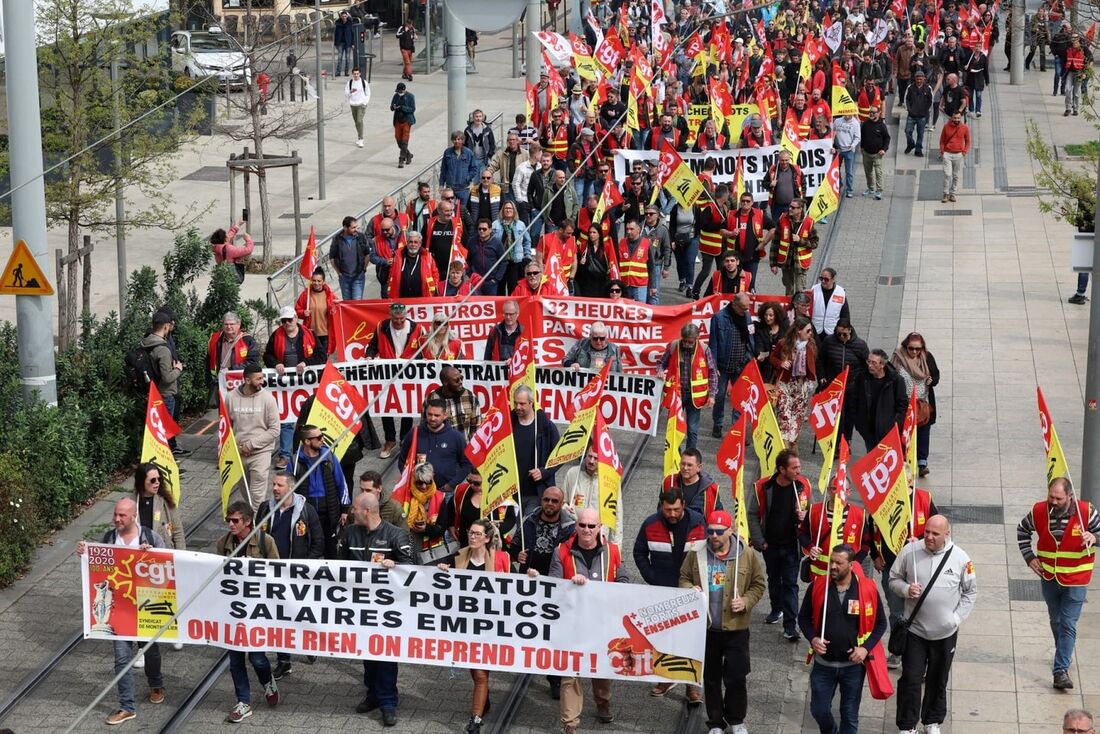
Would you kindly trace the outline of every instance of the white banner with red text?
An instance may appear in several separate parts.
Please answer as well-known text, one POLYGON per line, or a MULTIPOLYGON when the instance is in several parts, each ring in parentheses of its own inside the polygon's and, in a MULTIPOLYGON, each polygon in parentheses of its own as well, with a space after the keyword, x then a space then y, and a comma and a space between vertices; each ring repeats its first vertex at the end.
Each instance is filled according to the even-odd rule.
POLYGON ((185 604, 189 604, 161 640, 246 651, 280 652, 502 671, 658 682, 701 682, 706 620, 706 596, 696 591, 643 585, 596 582, 580 585, 555 578, 481 572, 441 571, 433 567, 398 566, 388 569, 375 563, 299 560, 229 559, 190 551, 148 550, 89 544, 82 558, 83 629, 85 638, 147 640, 185 604))
MULTIPOLYGON (((715 184, 733 184, 739 158, 743 159, 746 191, 751 192, 756 202, 766 202, 770 196, 763 183, 767 171, 776 161, 781 146, 710 151, 705 153, 686 152, 679 154, 697 175, 703 172, 703 162, 710 157, 718 163, 713 178, 715 184)), ((833 139, 802 140, 797 163, 803 174, 806 198, 811 198, 821 182, 825 180, 832 157, 833 139)), ((628 177, 634 161, 657 161, 659 151, 651 150, 636 151, 620 149, 615 152, 614 163, 614 177, 621 185, 628 177)))
MULTIPOLYGON (((507 362, 459 361, 415 361, 408 363, 397 359, 348 362, 334 365, 347 381, 347 386, 358 390, 371 405, 370 414, 374 417, 416 417, 421 415, 427 395, 441 384, 440 370, 446 363, 462 371, 464 387, 472 391, 483 411, 492 405, 498 393, 508 389, 507 362)), ((662 386, 660 378, 654 375, 611 373, 600 401, 600 411, 609 427, 620 430, 655 435, 662 386)), ((585 387, 594 373, 587 370, 575 370, 558 367, 540 367, 535 370, 539 406, 555 423, 568 424, 566 408, 585 387)), ((303 403, 315 393, 321 381, 324 366, 311 366, 301 371, 287 370, 281 376, 273 369, 264 369, 265 385, 275 395, 282 423, 295 423, 303 403)), ((243 377, 243 371, 224 371, 221 376, 224 391, 237 389, 243 377)))

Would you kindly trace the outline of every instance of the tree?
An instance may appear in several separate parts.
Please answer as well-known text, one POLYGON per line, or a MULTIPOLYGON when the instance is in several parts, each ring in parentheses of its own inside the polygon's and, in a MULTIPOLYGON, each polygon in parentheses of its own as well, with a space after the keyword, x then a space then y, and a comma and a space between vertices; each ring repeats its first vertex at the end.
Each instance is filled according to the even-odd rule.
MULTIPOLYGON (((82 232, 107 232, 117 226, 113 206, 116 184, 139 190, 146 204, 142 207, 129 207, 124 225, 128 228, 180 229, 185 223, 172 213, 164 184, 175 176, 172 156, 194 127, 195 116, 175 114, 173 104, 157 109, 174 95, 166 66, 160 57, 146 58, 142 51, 166 18, 149 10, 136 12, 128 0, 36 0, 42 118, 43 153, 48 163, 68 159, 67 163, 45 182, 48 224, 67 226, 67 251, 72 254, 80 247, 82 232), (113 137, 116 105, 123 134, 113 137), (117 165, 111 153, 113 148, 122 150, 117 165), (119 71, 116 80, 111 78, 112 61, 119 71)), ((70 343, 78 326, 75 297, 69 300, 59 322, 70 343)), ((78 293, 75 267, 68 272, 68 293, 78 293)))

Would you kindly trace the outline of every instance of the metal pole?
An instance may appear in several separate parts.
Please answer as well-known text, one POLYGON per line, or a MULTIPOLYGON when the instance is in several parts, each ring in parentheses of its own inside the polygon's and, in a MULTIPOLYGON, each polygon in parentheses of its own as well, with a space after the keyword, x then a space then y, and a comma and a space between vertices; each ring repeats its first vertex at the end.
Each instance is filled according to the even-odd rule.
POLYGON ((466 127, 467 105, 467 66, 465 36, 465 27, 451 11, 449 6, 445 4, 444 11, 446 38, 446 57, 448 88, 448 124, 447 139, 449 142, 452 131, 462 131, 466 127))
MULTIPOLYGON (((121 136, 117 136, 112 147, 113 151, 115 176, 114 187, 116 230, 116 240, 119 313, 120 320, 125 314, 128 276, 126 252, 125 223, 125 203, 121 178, 122 164, 122 147, 121 136)), ((119 73, 117 56, 113 56, 110 65, 110 76, 113 99, 113 122, 116 133, 121 127, 121 115, 118 85, 119 73)))
POLYGON ((520 77, 520 41, 519 22, 518 20, 512 24, 512 39, 513 43, 512 50, 512 78, 516 78, 520 77))
POLYGON ((528 0, 526 13, 526 74, 528 82, 533 86, 538 84, 541 70, 540 43, 534 34, 541 30, 541 14, 542 8, 540 0, 528 0))
MULTIPOLYGON (((1100 411, 1097 406, 1100 393, 1100 291, 1095 287, 1097 276, 1100 272, 1100 227, 1094 227, 1094 247, 1088 342, 1082 453, 1082 477, 1078 492, 1081 499, 1095 503, 1100 499, 1100 488, 1095 484, 1100 478, 1100 411)), ((1097 190, 1100 191, 1100 166, 1097 168, 1097 190)))
POLYGON ((321 10, 321 0, 315 0, 315 7, 317 14, 317 24, 315 30, 316 77, 315 82, 317 97, 317 138, 318 160, 318 197, 321 201, 326 199, 325 186, 325 154, 324 131, 324 87, 322 79, 321 42, 322 23, 321 10))
POLYGON ((1070 18, 1071 26, 1074 30, 1078 28, 1079 19, 1079 15, 1078 2, 1073 2, 1070 11, 1070 18))
POLYGON ((1012 27, 1013 44, 1011 49, 1010 72, 1010 85, 1023 85, 1024 59, 1024 28, 1025 0, 1013 0, 1011 21, 1012 27))
MULTIPOLYGON (((14 237, 25 241, 38 263, 48 265, 46 212, 42 162, 41 113, 38 82, 34 4, 29 2, 5 2, 2 9, 5 40, 6 86, 9 139, 10 184, 14 190, 11 199, 14 237)), ((51 315, 55 299, 45 296, 16 296, 17 340, 23 398, 28 401, 38 400, 56 406, 57 399, 53 325, 51 315)))
POLYGON ((425 24, 426 56, 426 63, 425 74, 429 74, 433 72, 432 63, 432 42, 431 27, 432 5, 432 0, 429 0, 425 6, 424 20, 425 24))
POLYGON ((582 22, 581 4, 579 0, 568 0, 567 4, 562 7, 565 14, 565 25, 570 32, 582 38, 584 37, 584 32, 582 22))

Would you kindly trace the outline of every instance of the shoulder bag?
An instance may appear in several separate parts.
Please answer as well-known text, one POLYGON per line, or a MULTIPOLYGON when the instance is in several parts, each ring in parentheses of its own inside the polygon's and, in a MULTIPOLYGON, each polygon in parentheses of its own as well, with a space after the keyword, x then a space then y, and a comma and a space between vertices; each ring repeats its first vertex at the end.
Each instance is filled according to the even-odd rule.
POLYGON ((894 623, 891 629, 888 645, 888 650, 891 655, 902 656, 906 648, 909 628, 919 611, 925 599, 944 567, 953 550, 953 546, 948 549, 917 601, 911 614, 904 620, 900 619, 894 623))

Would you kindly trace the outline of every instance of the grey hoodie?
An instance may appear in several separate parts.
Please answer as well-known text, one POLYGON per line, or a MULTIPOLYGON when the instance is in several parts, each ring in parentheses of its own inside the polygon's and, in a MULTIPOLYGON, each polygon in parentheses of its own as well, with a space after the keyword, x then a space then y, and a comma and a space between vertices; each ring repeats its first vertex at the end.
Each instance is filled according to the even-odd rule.
POLYGON ((904 547, 891 568, 889 582, 891 591, 905 599, 904 619, 911 615, 917 599, 908 597, 908 588, 911 583, 919 583, 924 589, 949 548, 953 550, 943 570, 930 590, 910 628, 912 632, 926 640, 941 640, 954 634, 973 608, 977 594, 976 579, 971 561, 966 552, 948 540, 940 551, 934 554, 928 551, 923 541, 910 543, 904 547))

